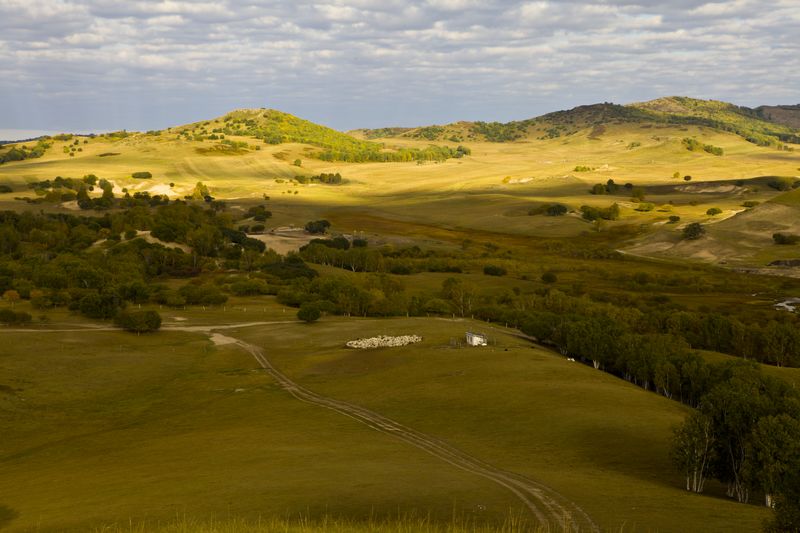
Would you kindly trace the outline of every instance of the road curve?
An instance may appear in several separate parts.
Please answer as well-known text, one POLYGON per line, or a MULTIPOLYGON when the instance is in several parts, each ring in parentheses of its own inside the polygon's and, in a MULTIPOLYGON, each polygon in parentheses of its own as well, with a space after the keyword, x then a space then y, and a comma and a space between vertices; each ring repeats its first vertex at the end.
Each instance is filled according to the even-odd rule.
POLYGON ((518 474, 504 471, 480 460, 434 437, 418 432, 384 416, 359 406, 317 394, 299 385, 272 365, 261 348, 237 338, 217 335, 223 337, 230 343, 238 345, 251 354, 265 371, 285 390, 299 400, 329 409, 354 419, 379 432, 390 435, 430 454, 460 469, 486 478, 507 489, 517 496, 543 527, 581 532, 585 531, 600 532, 599 528, 584 510, 549 487, 518 474))

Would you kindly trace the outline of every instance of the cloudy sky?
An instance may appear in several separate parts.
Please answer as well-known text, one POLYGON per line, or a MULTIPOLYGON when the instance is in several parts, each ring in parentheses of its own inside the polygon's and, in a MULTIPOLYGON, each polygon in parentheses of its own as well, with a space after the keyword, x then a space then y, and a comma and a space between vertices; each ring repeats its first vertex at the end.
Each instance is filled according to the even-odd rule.
POLYGON ((521 119, 581 104, 608 101, 623 103, 676 94, 726 100, 742 105, 800 103, 800 0, 738 0, 708 3, 698 0, 521 1, 507 0, 215 0, 211 1, 95 0, 0 0, 0 129, 95 131, 113 129, 154 129, 215 116, 238 107, 274 107, 339 129, 441 123, 462 119, 499 120, 521 119))

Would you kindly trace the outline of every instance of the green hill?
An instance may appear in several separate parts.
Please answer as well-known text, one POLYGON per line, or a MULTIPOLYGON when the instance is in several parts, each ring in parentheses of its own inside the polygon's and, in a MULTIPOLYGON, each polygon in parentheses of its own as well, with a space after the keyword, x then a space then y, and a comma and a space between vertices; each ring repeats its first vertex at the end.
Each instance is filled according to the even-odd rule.
POLYGON ((243 109, 234 111, 212 121, 197 123, 175 128, 180 134, 196 139, 226 140, 223 136, 234 136, 254 138, 268 144, 298 143, 310 145, 321 149, 313 153, 313 157, 326 161, 363 162, 439 161, 458 156, 455 150, 447 147, 431 146, 424 148, 408 148, 388 149, 382 144, 358 139, 352 136, 292 115, 272 109, 243 109))
POLYGON ((631 104, 631 107, 652 113, 656 117, 667 122, 708 126, 719 130, 732 132, 755 144, 764 146, 777 145, 784 142, 799 143, 800 139, 797 130, 789 126, 765 120, 764 115, 757 110, 714 100, 703 100, 674 96, 654 100, 647 102, 631 104))
POLYGON ((378 130, 359 130, 365 138, 390 137, 400 137, 433 140, 506 142, 534 138, 555 138, 574 134, 591 127, 590 137, 596 137, 602 134, 606 125, 631 123, 667 126, 679 126, 692 125, 709 127, 720 131, 733 133, 757 145, 783 148, 785 143, 800 143, 800 132, 787 121, 792 109, 781 114, 761 109, 753 109, 713 100, 703 100, 675 96, 626 105, 607 103, 580 106, 569 110, 554 112, 526 120, 506 122, 460 122, 441 126, 437 125, 415 128, 386 128, 378 130), (778 120, 771 120, 772 116, 779 116, 778 120))

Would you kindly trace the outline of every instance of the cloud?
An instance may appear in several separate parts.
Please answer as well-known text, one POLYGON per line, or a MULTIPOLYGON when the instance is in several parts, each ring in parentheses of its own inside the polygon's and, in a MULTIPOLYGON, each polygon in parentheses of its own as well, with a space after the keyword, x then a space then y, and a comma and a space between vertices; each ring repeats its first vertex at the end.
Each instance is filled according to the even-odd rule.
POLYGON ((672 93, 722 99, 746 105, 800 102, 800 45, 795 35, 800 16, 796 0, 753 1, 651 0, 306 0, 227 0, 203 1, 152 0, 7 0, 0 2, 0 96, 5 105, 4 127, 58 129, 115 128, 148 129, 211 116, 239 106, 277 107, 342 128, 400 123, 410 125, 465 119, 509 120, 596 101, 633 102, 672 93))

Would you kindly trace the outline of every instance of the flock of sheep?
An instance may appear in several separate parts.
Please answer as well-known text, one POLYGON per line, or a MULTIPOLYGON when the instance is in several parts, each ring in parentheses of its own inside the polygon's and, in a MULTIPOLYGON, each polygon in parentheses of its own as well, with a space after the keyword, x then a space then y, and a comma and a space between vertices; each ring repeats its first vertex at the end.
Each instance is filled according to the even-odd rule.
POLYGON ((389 336, 382 335, 380 336, 347 341, 346 347, 363 349, 367 348, 392 347, 404 346, 410 344, 417 343, 422 341, 422 337, 415 335, 389 336))

